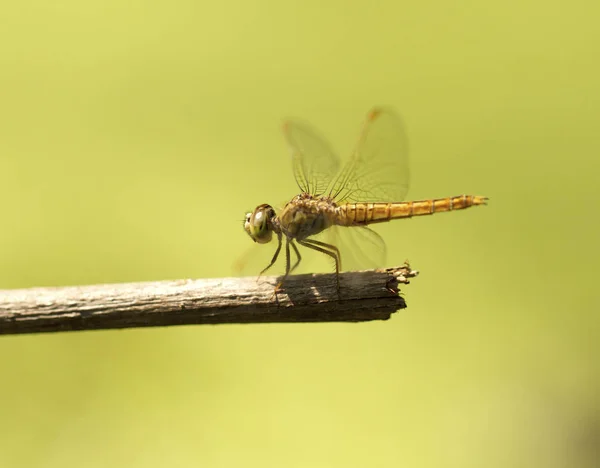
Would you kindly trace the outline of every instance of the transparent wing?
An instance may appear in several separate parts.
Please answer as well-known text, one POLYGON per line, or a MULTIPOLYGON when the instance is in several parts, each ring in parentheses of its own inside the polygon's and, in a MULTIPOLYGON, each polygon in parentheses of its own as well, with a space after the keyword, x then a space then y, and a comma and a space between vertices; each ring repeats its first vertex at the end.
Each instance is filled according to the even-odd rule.
POLYGON ((319 135, 316 131, 306 124, 299 121, 291 120, 284 123, 283 132, 291 151, 294 176, 299 187, 302 191, 315 195, 323 195, 340 169, 339 160, 325 139, 319 135))
POLYGON ((369 227, 359 226, 346 227, 340 226, 333 226, 324 233, 323 241, 336 246, 340 251, 342 270, 345 271, 384 267, 387 253, 387 248, 384 240, 378 233, 369 227))
MULTIPOLYGON (((255 244, 248 246, 246 250, 236 259, 231 266, 231 271, 234 276, 248 276, 257 277, 262 270, 268 265, 277 247, 277 239, 268 244, 255 244)), ((268 276, 277 276, 284 273, 285 269, 285 252, 265 275, 268 276)))
POLYGON ((408 143, 404 126, 401 118, 390 109, 377 108, 370 111, 366 119, 354 152, 350 160, 333 183, 329 194, 338 201, 363 202, 395 202, 404 200, 409 188, 409 176, 408 143))

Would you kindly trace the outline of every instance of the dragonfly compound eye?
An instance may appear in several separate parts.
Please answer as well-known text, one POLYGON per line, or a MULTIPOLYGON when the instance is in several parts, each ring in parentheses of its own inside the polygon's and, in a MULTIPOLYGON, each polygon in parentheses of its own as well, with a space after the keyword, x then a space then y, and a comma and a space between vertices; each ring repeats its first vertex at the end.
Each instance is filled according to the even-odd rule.
POLYGON ((252 213, 248 212, 247 214, 246 212, 245 218, 243 222, 244 229, 250 236, 250 228, 249 230, 250 221, 252 213))
POLYGON ((254 211, 245 222, 245 230, 255 242, 262 243, 267 243, 271 241, 272 237, 272 232, 270 222, 269 209, 262 206, 254 211))

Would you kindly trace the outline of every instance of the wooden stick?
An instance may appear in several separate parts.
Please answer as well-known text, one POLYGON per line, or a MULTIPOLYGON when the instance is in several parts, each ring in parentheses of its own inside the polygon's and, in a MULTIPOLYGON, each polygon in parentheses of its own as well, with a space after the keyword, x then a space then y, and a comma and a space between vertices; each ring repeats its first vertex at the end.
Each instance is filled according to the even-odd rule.
POLYGON ((406 307, 404 299, 399 295, 398 285, 419 274, 406 265, 394 268, 340 273, 340 295, 338 296, 334 274, 295 275, 287 278, 283 290, 273 295, 277 277, 264 277, 257 281, 256 277, 186 280, 48 288, 36 288, 13 290, 0 290, 0 334, 13 334, 199 324, 300 322, 353 322, 389 319, 393 312, 406 307))

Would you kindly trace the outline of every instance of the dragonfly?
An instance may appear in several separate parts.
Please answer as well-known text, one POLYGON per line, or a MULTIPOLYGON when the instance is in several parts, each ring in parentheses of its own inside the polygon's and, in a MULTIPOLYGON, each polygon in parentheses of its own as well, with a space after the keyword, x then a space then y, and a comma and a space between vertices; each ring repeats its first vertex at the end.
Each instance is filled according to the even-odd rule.
POLYGON ((278 214, 270 204, 262 204, 246 214, 244 220, 244 229, 254 242, 264 244, 271 242, 275 233, 278 245, 270 262, 260 273, 259 278, 275 264, 285 241, 285 273, 275 288, 275 293, 280 291, 286 279, 300 264, 302 257, 297 245, 325 254, 334 260, 338 295, 340 291, 339 274, 342 268, 341 251, 336 245, 314 238, 325 231, 338 227, 360 230, 372 239, 382 252, 385 248, 385 244, 379 235, 370 229, 370 225, 401 219, 459 210, 487 203, 488 198, 483 196, 465 195, 414 201, 403 201, 409 189, 408 147, 402 119, 390 108, 373 108, 368 112, 350 159, 341 170, 339 159, 326 140, 308 125, 300 121, 291 120, 284 123, 283 132, 291 153, 293 172, 300 193, 289 201, 278 214), (291 250, 295 255, 295 261, 291 263, 291 250))

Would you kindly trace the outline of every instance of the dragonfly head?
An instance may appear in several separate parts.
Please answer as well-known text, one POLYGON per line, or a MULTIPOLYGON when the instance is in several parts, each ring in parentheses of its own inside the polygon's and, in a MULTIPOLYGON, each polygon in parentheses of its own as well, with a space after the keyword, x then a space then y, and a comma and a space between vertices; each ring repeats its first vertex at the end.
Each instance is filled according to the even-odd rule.
POLYGON ((273 232, 273 225, 272 221, 275 216, 275 211, 270 205, 262 204, 257 207, 253 212, 248 212, 245 217, 244 224, 244 229, 253 240, 258 243, 267 243, 271 241, 273 232))

